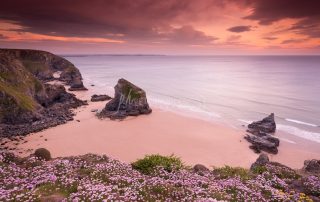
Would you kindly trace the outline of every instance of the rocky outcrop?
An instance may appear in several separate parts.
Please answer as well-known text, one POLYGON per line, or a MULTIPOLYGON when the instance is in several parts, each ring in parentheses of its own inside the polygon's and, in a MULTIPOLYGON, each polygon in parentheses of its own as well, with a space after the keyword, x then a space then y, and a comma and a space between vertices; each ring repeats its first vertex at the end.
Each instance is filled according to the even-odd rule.
POLYGON ((248 125, 249 130, 253 133, 258 132, 270 133, 274 133, 276 130, 276 124, 274 118, 274 113, 272 113, 267 117, 265 118, 260 121, 254 122, 248 125))
POLYGON ((264 166, 270 162, 269 159, 269 158, 267 154, 260 154, 256 161, 251 165, 250 170, 254 170, 262 166, 264 166))
POLYGON ((104 117, 108 117, 112 119, 122 119, 128 116, 137 116, 143 114, 150 114, 152 111, 148 104, 146 95, 145 91, 126 80, 122 78, 123 79, 119 79, 117 84, 114 88, 115 90, 115 94, 113 99, 107 103, 105 107, 98 116, 103 118, 104 117))
POLYGON ((110 96, 106 95, 97 95, 95 94, 91 96, 91 101, 94 102, 104 101, 112 99, 110 96))
POLYGON ((307 172, 316 173, 320 174, 320 160, 312 159, 313 160, 308 160, 304 161, 304 165, 303 170, 307 172))
POLYGON ((60 85, 54 85, 46 84, 46 80, 51 79, 52 68, 63 69, 55 66, 48 68, 50 58, 57 64, 68 64, 64 59, 59 63, 57 58, 52 54, 42 51, 20 50, 13 50, 1 49, 0 54, 0 137, 6 136, 23 135, 33 132, 39 131, 46 128, 64 123, 72 119, 73 114, 71 109, 87 103, 77 99, 74 95, 66 92, 64 86, 60 85), (29 63, 26 65, 26 60, 29 63))
POLYGON ((254 122, 248 125, 248 129, 247 131, 249 134, 247 134, 244 138, 253 145, 250 146, 250 148, 255 151, 253 152, 260 153, 261 151, 265 151, 269 153, 276 154, 278 153, 278 147, 280 143, 279 139, 271 135, 270 133, 274 133, 276 129, 276 124, 274 118, 274 114, 272 113, 267 117, 263 119, 260 121, 254 122))
POLYGON ((82 91, 87 90, 89 89, 85 88, 82 82, 82 79, 78 77, 73 79, 71 85, 70 83, 70 88, 67 90, 74 91, 82 91))
POLYGON ((20 61, 23 66, 31 73, 37 78, 42 81, 48 81, 56 79, 60 80, 66 84, 71 86, 70 89, 73 90, 87 90, 83 85, 82 81, 82 77, 79 70, 69 61, 61 57, 45 51, 34 50, 18 49, 0 49, 1 55, 5 55, 7 57, 20 61), (59 72, 59 78, 55 78, 54 75, 57 72, 59 72))

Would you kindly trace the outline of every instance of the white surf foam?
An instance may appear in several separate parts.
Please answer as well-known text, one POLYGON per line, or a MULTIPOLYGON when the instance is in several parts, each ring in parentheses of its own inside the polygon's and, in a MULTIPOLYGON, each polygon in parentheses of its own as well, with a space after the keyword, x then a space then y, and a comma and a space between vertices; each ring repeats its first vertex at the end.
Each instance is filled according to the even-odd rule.
POLYGON ((297 143, 291 140, 284 138, 277 137, 282 141, 283 141, 293 144, 297 144, 297 143))
POLYGON ((303 130, 293 126, 284 125, 280 124, 277 124, 277 130, 283 131, 296 136, 299 137, 309 140, 319 143, 320 143, 320 133, 319 133, 308 131, 303 130))
POLYGON ((293 119, 284 119, 287 121, 299 124, 304 125, 315 127, 318 127, 318 125, 314 124, 301 121, 293 119))
POLYGON ((161 109, 166 110, 193 117, 200 118, 205 120, 210 119, 208 120, 220 118, 222 117, 219 114, 207 111, 204 109, 195 105, 184 103, 182 101, 176 100, 167 100, 150 97, 148 100, 151 104, 160 108, 161 109))

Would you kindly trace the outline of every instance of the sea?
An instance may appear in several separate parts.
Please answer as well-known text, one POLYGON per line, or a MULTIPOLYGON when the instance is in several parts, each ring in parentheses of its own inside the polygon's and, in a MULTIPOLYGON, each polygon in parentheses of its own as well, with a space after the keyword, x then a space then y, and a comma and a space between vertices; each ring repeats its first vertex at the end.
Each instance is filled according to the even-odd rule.
POLYGON ((93 88, 95 93, 108 94, 113 96, 113 88, 116 84, 118 79, 123 78, 128 80, 146 91, 149 104, 153 107, 187 116, 215 122, 220 122, 236 128, 240 127, 255 120, 259 120, 274 112, 278 130, 302 138, 316 142, 320 144, 320 56, 180 56, 158 55, 68 55, 63 56, 81 70, 85 85, 93 88))

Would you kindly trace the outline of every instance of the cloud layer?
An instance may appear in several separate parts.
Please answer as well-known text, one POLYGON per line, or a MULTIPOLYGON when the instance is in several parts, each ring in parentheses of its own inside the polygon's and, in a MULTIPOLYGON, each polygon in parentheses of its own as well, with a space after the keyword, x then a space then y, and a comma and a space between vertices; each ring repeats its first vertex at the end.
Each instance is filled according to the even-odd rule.
POLYGON ((103 51, 104 45, 98 44, 118 44, 117 48, 123 50, 135 49, 141 47, 156 50, 172 50, 172 47, 181 47, 179 51, 185 51, 185 46, 196 47, 198 52, 204 50, 209 53, 219 49, 229 51, 230 49, 237 50, 242 53, 244 49, 249 50, 266 49, 270 47, 299 48, 309 48, 320 45, 320 5, 320 0, 314 0, 303 1, 293 0, 198 0, 89 0, 2 0, 0 8, 0 46, 4 47, 11 43, 16 47, 26 45, 33 47, 41 46, 53 46, 52 41, 65 42, 66 46, 70 43, 96 44, 98 49, 103 51))

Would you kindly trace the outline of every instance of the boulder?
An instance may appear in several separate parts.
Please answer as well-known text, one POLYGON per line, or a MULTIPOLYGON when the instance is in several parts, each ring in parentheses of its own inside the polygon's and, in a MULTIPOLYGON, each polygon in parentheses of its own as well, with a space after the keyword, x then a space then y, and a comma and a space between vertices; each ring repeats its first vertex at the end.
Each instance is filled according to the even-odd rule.
POLYGON ((99 113, 99 117, 108 117, 112 119, 122 119, 128 116, 137 116, 143 114, 150 114, 152 111, 148 104, 146 95, 145 91, 126 80, 122 78, 119 79, 117 84, 114 88, 115 92, 114 98, 106 104, 105 108, 99 113))
POLYGON ((38 148, 40 149, 35 150, 35 153, 34 154, 37 158, 48 161, 51 159, 51 155, 49 151, 47 149, 43 148, 38 148))
POLYGON ((307 172, 318 173, 320 174, 320 160, 312 159, 313 160, 308 160, 304 161, 304 165, 303 170, 307 172))
POLYGON ((91 101, 93 102, 104 101, 112 99, 110 96, 106 95, 97 95, 95 94, 91 96, 91 101))
POLYGON ((252 135, 246 135, 244 138, 253 145, 250 146, 251 150, 252 148, 256 153, 260 153, 261 151, 265 151, 269 153, 276 154, 278 153, 277 144, 268 140, 267 138, 268 138, 267 136, 261 137, 256 136, 252 135))
POLYGON ((268 155, 263 153, 264 154, 260 154, 256 161, 251 165, 250 170, 254 170, 256 167, 260 166, 264 166, 269 163, 269 159, 268 155))
POLYGON ((207 172, 210 172, 210 170, 205 166, 201 164, 197 164, 193 167, 193 171, 201 175, 202 175, 207 172))
POLYGON ((276 129, 276 124, 274 118, 274 113, 272 113, 267 117, 265 118, 260 121, 254 122, 248 125, 248 127, 250 130, 250 131, 254 132, 258 131, 259 132, 270 133, 274 133, 276 129))

